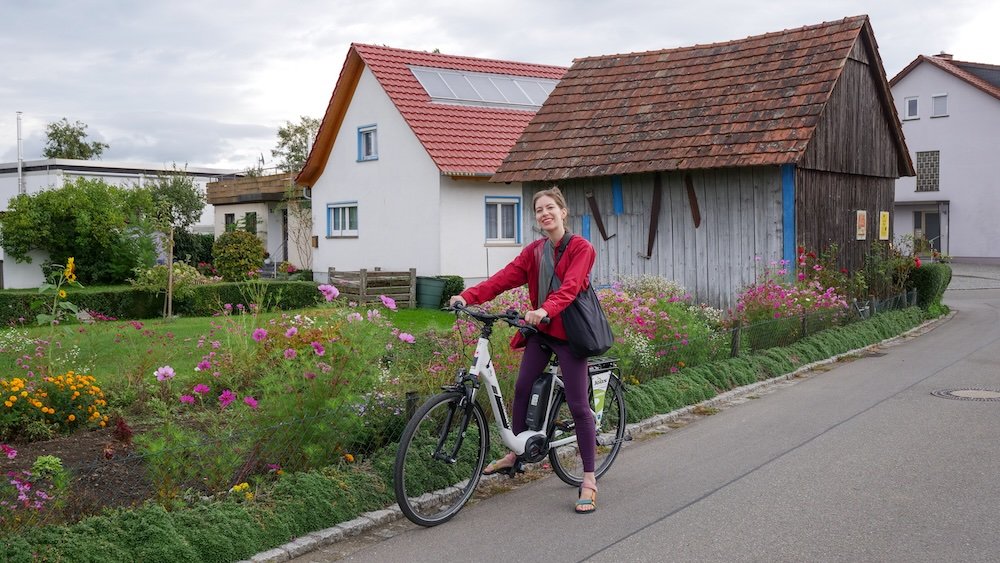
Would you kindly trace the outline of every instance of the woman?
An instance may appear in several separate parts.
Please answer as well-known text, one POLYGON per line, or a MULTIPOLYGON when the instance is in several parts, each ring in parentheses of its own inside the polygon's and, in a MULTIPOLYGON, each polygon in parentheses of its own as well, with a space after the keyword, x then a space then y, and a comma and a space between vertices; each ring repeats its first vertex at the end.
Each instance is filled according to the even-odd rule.
MULTIPOLYGON (((589 378, 586 359, 571 354, 560 314, 586 286, 596 255, 593 246, 582 237, 572 236, 563 247, 568 211, 564 197, 557 187, 537 192, 533 198, 536 222, 547 237, 532 242, 508 265, 485 281, 450 298, 451 306, 457 303, 474 305, 488 301, 507 290, 527 284, 532 310, 524 314, 525 321, 540 331, 526 338, 516 335, 512 345, 525 348, 514 392, 512 430, 516 434, 526 430, 525 418, 532 385, 542 373, 549 360, 549 353, 542 348, 543 341, 558 357, 568 403, 574 420, 578 445, 584 468, 584 475, 575 509, 577 513, 590 513, 596 510, 597 485, 594 470, 596 444, 595 423, 589 402, 589 378), (539 324, 546 316, 551 320, 546 324, 539 324), (553 274, 562 284, 553 284, 553 274)), ((516 463, 516 454, 510 453, 490 463, 483 473, 488 475, 510 468, 516 463)))

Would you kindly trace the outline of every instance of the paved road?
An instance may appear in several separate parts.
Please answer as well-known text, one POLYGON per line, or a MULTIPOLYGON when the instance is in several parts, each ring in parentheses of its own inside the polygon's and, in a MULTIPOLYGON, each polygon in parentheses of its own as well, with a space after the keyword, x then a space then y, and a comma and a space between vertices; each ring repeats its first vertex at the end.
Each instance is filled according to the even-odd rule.
POLYGON ((904 339, 863 358, 838 363, 734 405, 652 438, 630 443, 601 484, 597 512, 589 517, 572 514, 575 492, 552 475, 468 507, 451 522, 432 529, 419 529, 404 521, 294 559, 296 563, 334 561, 608 561, 1000 561, 1000 487, 996 480, 1000 459, 1000 401, 948 399, 930 394, 937 390, 982 388, 1000 390, 1000 289, 975 289, 976 285, 1000 287, 1000 268, 992 268, 985 277, 977 270, 957 276, 945 300, 957 314, 918 337, 904 339))

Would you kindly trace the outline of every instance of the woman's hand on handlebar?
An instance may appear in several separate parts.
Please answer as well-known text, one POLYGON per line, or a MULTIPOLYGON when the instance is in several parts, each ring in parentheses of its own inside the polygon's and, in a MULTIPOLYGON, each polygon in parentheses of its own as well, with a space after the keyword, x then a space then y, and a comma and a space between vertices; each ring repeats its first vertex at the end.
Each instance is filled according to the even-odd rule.
POLYGON ((540 309, 529 311, 524 314, 524 321, 533 326, 536 326, 549 316, 546 310, 542 308, 538 308, 540 309))
POLYGON ((467 305, 465 299, 459 295, 455 295, 450 298, 449 303, 449 307, 454 308, 457 303, 463 307, 467 305))

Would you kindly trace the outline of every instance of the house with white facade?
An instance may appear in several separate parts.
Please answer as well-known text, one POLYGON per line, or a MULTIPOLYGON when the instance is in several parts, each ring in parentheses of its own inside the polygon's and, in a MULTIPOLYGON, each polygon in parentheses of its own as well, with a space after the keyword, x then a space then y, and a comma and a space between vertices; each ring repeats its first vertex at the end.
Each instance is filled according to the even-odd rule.
POLYGON ((487 182, 566 69, 560 67, 464 57, 352 43, 309 156, 295 182, 311 193, 314 238, 313 267, 321 280, 331 266, 339 270, 373 269, 404 270, 416 268, 418 276, 459 275, 471 283, 485 278, 505 266, 536 233, 522 222, 524 200, 520 183, 497 184, 487 182))
POLYGON ((943 53, 935 56, 919 56, 890 81, 891 89, 917 176, 900 178, 896 183, 893 227, 896 236, 911 234, 925 254, 933 249, 958 261, 1000 264, 1000 177, 1000 65, 955 61, 951 55, 943 53))
MULTIPOLYGON (((45 159, 24 161, 0 164, 0 212, 6 210, 10 199, 21 193, 31 194, 50 189, 58 189, 67 183, 73 183, 78 178, 99 179, 110 185, 125 187, 140 187, 162 175, 176 172, 174 165, 163 165, 66 159, 45 159)), ((18 263, 11 259, 5 259, 5 252, 0 247, 0 288, 26 288, 37 287, 43 280, 41 266, 44 256, 33 257, 32 263, 18 263)), ((195 186, 204 193, 207 182, 243 175, 240 171, 223 169, 189 167, 180 169, 193 179, 195 186)), ((191 230, 197 233, 214 233, 215 212, 211 205, 206 205, 201 217, 191 230)))

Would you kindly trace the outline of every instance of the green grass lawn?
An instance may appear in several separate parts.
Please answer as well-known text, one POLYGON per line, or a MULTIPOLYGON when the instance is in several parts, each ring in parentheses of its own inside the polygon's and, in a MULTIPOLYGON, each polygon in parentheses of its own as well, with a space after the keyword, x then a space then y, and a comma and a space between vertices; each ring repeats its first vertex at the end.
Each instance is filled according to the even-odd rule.
MULTIPOLYGON (((317 317, 330 314, 330 308, 311 308, 293 311, 264 313, 255 319, 251 316, 177 318, 172 320, 154 319, 138 321, 115 321, 92 324, 72 324, 53 327, 30 326, 0 329, 0 379, 23 375, 26 370, 17 366, 18 360, 31 355, 31 366, 44 366, 54 373, 60 373, 70 369, 94 375, 112 392, 151 374, 158 367, 164 365, 194 367, 209 349, 212 340, 232 344, 236 339, 246 341, 254 328, 267 326, 268 322, 283 315, 317 317)), ((430 309, 399 309, 386 315, 401 332, 420 334, 429 329, 449 331, 454 321, 454 314, 430 309)))

